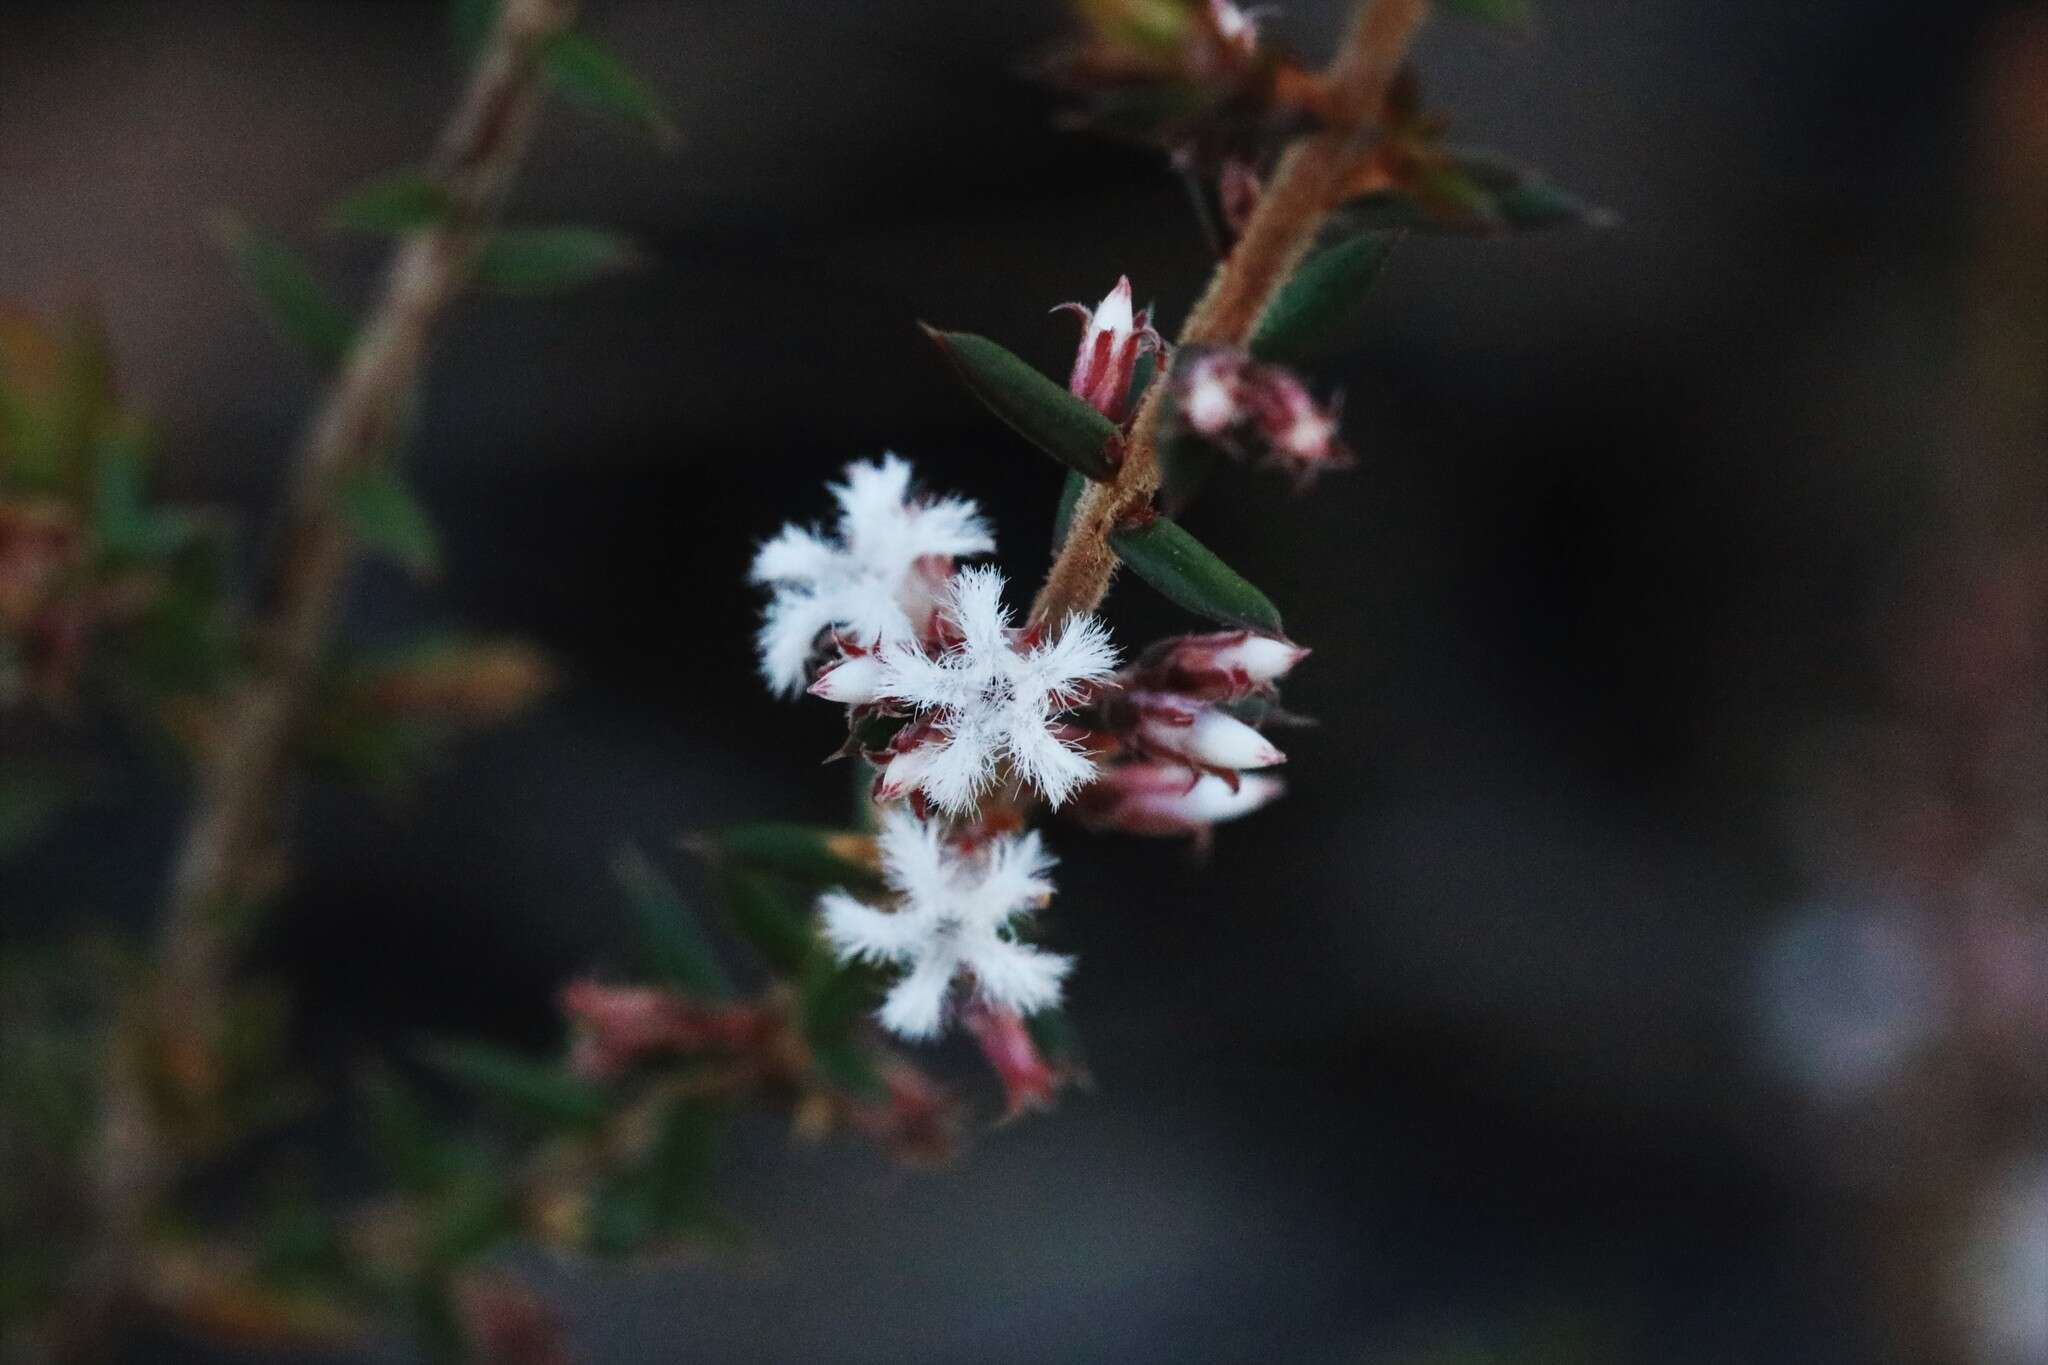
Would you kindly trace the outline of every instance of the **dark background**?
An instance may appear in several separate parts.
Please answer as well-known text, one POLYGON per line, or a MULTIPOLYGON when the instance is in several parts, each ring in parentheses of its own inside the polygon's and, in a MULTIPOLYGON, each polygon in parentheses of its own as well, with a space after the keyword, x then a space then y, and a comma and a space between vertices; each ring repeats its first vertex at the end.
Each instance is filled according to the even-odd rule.
MULTIPOLYGON (((1083 957, 1072 995, 1098 1086, 1048 1117, 986 1133, 956 1171, 904 1177, 858 1147, 802 1148, 764 1122, 735 1144, 723 1190, 753 1249, 605 1280, 564 1270, 592 1360, 1370 1361, 1446 1341, 1584 1344, 1576 1358, 1625 1361, 1871 1361, 1855 1253, 1752 1057, 1752 958, 1761 929, 1805 893, 1784 754, 1815 722, 1859 704, 1872 620, 1919 507, 1975 216, 1973 88, 1996 6, 1860 0, 1546 0, 1532 36, 1441 19, 1420 50, 1426 91, 1467 141, 1501 147, 1621 215, 1614 231, 1404 246, 1355 349, 1317 376, 1342 389, 1360 468, 1297 500, 1277 480, 1230 470, 1189 523, 1279 602, 1312 657, 1288 697, 1323 724, 1292 739, 1288 801, 1221 834, 1207 864, 1168 844, 1054 834, 1065 863, 1051 935, 1083 957)), ((1152 155, 1057 130, 1052 98, 1016 73, 1060 28, 1053 2, 620 0, 588 16, 671 99, 685 138, 672 158, 566 112, 548 121, 513 216, 618 225, 648 245, 648 268, 558 301, 475 301, 445 334, 425 397, 413 467, 448 542, 442 582, 366 572, 351 629, 373 640, 441 621, 531 637, 560 661, 568 686, 533 717, 475 741, 397 807, 316 791, 304 814, 300 879, 270 964, 296 984, 315 1063, 431 1031, 548 1041, 553 985, 612 959, 624 919, 608 871, 618 848, 737 818, 835 818, 844 796, 831 708, 773 703, 752 677, 749 548, 784 521, 823 515, 823 482, 848 460, 892 448, 993 511, 1018 595, 1041 573, 1059 476, 953 387, 913 320, 980 330, 1061 372, 1074 330, 1050 305, 1098 297, 1122 271, 1176 323, 1209 268, 1179 186, 1152 155)), ((208 226, 223 210, 283 232, 359 296, 378 254, 315 226, 339 189, 419 156, 456 84, 434 3, 12 5, 0 35, 0 294, 52 309, 88 298, 111 320, 128 389, 160 422, 173 493, 261 516, 314 386, 230 284, 208 226)), ((149 911, 178 823, 176 783, 138 759, 125 787, 4 879, 9 935, 149 911)), ((1176 624, 1145 587, 1124 584, 1108 613, 1127 642, 1176 624)), ((1269 31, 1319 54, 1338 7, 1297 0, 1269 31)))

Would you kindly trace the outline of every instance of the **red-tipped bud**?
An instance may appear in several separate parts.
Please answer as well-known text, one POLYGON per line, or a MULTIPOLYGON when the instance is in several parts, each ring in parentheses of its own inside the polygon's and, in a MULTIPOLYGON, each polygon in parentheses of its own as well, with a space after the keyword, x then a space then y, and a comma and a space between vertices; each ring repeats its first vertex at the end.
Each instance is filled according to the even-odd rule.
POLYGON ((769 1011, 754 1005, 718 1006, 704 1004, 659 988, 611 986, 583 979, 564 986, 558 1004, 572 1028, 571 1070, 594 1081, 614 1078, 653 1056, 707 1051, 746 1052, 763 1044, 775 1033, 776 1021, 769 1011))
POLYGON ((807 690, 812 694, 835 703, 852 706, 866 705, 880 699, 884 670, 881 660, 872 652, 848 653, 822 670, 807 690))
POLYGON ((1049 1109, 1068 1075, 1044 1059, 1022 1016, 1011 1010, 978 1006, 967 1011, 964 1022, 1005 1089, 1006 1117, 1014 1118, 1026 1112, 1049 1109))
POLYGON ((1191 359, 1175 377, 1177 410, 1182 421, 1194 432, 1213 441, 1221 441, 1246 420, 1244 373, 1246 367, 1237 352, 1211 351, 1191 359))
POLYGON ((1338 404, 1325 408, 1317 403, 1297 376, 1275 365, 1259 368, 1251 399, 1254 419, 1267 462, 1288 472, 1298 487, 1305 487, 1324 472, 1351 467, 1356 462, 1339 437, 1338 404))
POLYGON ((1146 352, 1159 353, 1163 348, 1163 340, 1152 326, 1149 309, 1134 314, 1131 285, 1127 277, 1120 277, 1116 287, 1092 310, 1078 303, 1061 304, 1056 311, 1074 311, 1084 319, 1084 330, 1070 377, 1069 390, 1114 422, 1123 422, 1138 358, 1146 352))
POLYGON ((1138 692, 1127 694, 1126 701, 1135 714, 1135 734, 1145 749, 1160 756, 1178 758, 1199 768, 1237 771, 1272 767, 1285 761, 1285 755, 1254 727, 1210 705, 1171 693, 1138 692))
POLYGON ((956 1146, 958 1118, 956 1107, 946 1092, 915 1066, 895 1063, 883 1072, 886 1097, 876 1102, 859 1104, 850 1111, 849 1121, 855 1129, 887 1148, 897 1159, 917 1164, 936 1164, 951 1158, 956 1146))
POLYGON ((1272 692, 1272 686, 1311 651, 1286 641, 1248 631, 1237 631, 1173 637, 1151 647, 1132 671, 1133 683, 1142 688, 1179 694, 1197 701, 1226 702, 1272 692))
POLYGON ((1195 772, 1177 763, 1135 763, 1112 768, 1083 792, 1078 804, 1080 820, 1092 827, 1142 835, 1167 836, 1180 835, 1205 836, 1212 825, 1238 819, 1271 803, 1284 793, 1285 784, 1275 777, 1254 774, 1240 778, 1236 786, 1213 774, 1195 772))

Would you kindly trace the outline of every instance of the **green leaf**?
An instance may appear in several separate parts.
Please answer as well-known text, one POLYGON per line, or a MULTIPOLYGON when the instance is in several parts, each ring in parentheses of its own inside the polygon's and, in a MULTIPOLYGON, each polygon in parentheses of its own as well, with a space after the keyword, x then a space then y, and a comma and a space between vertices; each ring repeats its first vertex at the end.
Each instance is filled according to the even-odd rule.
POLYGON ((509 294, 536 295, 570 290, 634 265, 639 257, 625 237, 599 229, 572 226, 500 230, 484 243, 473 262, 473 275, 479 285, 509 294))
POLYGON ((450 200, 444 187, 425 173, 415 170, 402 170, 361 185, 330 211, 326 220, 333 227, 378 234, 402 234, 434 226, 447 215, 450 200))
POLYGON ((1340 343, 1354 327, 1399 238, 1396 232, 1365 232, 1313 254, 1284 285, 1262 315, 1249 345, 1250 353, 1260 361, 1296 365, 1340 343))
POLYGON ((1131 569, 1171 601, 1183 608, 1226 624, 1254 629, 1270 635, 1284 634, 1280 615, 1268 598, 1175 523, 1161 516, 1145 525, 1113 533, 1110 544, 1131 569))
POLYGON ((642 1164, 613 1174, 597 1189, 590 1211, 589 1249, 601 1255, 624 1256, 641 1251, 660 1236, 701 1226, 712 1219, 709 1187, 722 1109, 697 1098, 673 1100, 659 1117, 659 1128, 642 1164))
POLYGON ((151 562, 177 554, 193 542, 202 531, 202 524, 191 515, 152 506, 146 497, 145 458, 135 441, 109 437, 100 441, 95 464, 93 508, 94 528, 101 553, 117 563, 151 562))
POLYGON ((1092 480, 1107 481, 1114 476, 1113 450, 1122 440, 1116 427, 1100 413, 999 344, 974 334, 942 331, 924 325, 924 331, 937 344, 967 388, 1007 424, 1041 450, 1092 480))
POLYGON ((867 1050, 861 1045, 858 1029, 880 994, 882 982, 878 971, 867 966, 839 964, 829 953, 818 952, 807 962, 798 997, 804 1033, 817 1072, 833 1085, 859 1098, 878 1098, 885 1090, 884 1082, 867 1050))
POLYGON ((430 1213, 425 1260, 432 1271, 446 1271, 473 1260, 518 1231, 519 1213, 516 1201, 516 1184, 507 1174, 493 1169, 493 1163, 480 1153, 472 1153, 447 1190, 435 1201, 430 1213))
POLYGON ((741 866, 819 886, 844 886, 853 890, 873 890, 881 886, 872 838, 843 830, 781 822, 762 822, 722 829, 702 841, 710 851, 741 866))
POLYGON ((456 55, 466 61, 475 61, 496 24, 502 5, 502 0, 452 0, 449 16, 450 40, 456 55))
POLYGON ((615 867, 638 923, 649 966, 658 977, 692 995, 708 999, 728 999, 733 992, 700 921, 683 903, 672 884, 636 849, 622 853, 615 867))
POLYGON ((1529 0, 1444 0, 1445 7, 1452 12, 1470 18, 1522 28, 1531 27, 1536 10, 1529 0))
POLYGON ((537 1120, 550 1127, 578 1129, 594 1128, 606 1117, 610 1106, 605 1091, 568 1074, 559 1066, 488 1045, 471 1043, 446 1043, 430 1046, 423 1055, 425 1061, 481 1097, 507 1111, 537 1120))
POLYGON ((381 467, 360 472, 343 483, 340 493, 351 531, 371 550, 383 554, 419 576, 437 573, 440 561, 438 538, 433 523, 407 483, 395 470, 381 467))
POLYGON ((229 220, 221 227, 221 236, 235 273, 258 302, 276 332, 324 367, 337 367, 345 357, 353 341, 354 321, 328 289, 290 249, 276 240, 229 220))
POLYGON ((449 1154, 436 1139, 431 1119, 416 1093, 387 1068, 378 1067, 365 1074, 359 1083, 370 1143, 383 1169, 402 1192, 422 1197, 442 1186, 455 1170, 449 1154))
POLYGON ((1053 547, 1056 552, 1065 543, 1075 509, 1088 481, 1077 471, 1070 471, 1065 478, 1055 518, 1053 534, 1053 547))
POLYGON ((679 131, 659 96, 606 45, 584 34, 572 31, 561 34, 549 44, 543 55, 543 69, 554 88, 564 97, 587 109, 622 119, 647 133, 662 149, 672 148, 679 140, 679 131))
POLYGON ((736 932, 781 976, 797 975, 811 955, 818 940, 804 911, 793 903, 787 890, 767 877, 727 867, 717 879, 723 904, 736 932))
POLYGON ((1615 215, 1559 188, 1534 171, 1518 166, 1492 152, 1467 149, 1444 151, 1442 160, 1424 170, 1409 187, 1376 191, 1348 202, 1341 212, 1341 220, 1358 229, 1382 231, 1403 228, 1430 233, 1492 235, 1567 225, 1607 229, 1616 223, 1615 215))

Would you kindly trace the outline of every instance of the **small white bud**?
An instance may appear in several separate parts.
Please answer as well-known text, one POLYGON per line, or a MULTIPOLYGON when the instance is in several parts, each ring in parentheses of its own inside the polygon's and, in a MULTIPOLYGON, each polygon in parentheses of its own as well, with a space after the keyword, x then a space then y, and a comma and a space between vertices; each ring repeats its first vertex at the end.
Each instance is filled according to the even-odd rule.
POLYGON ((835 703, 852 706, 869 704, 880 698, 884 674, 883 665, 874 654, 847 655, 823 670, 808 689, 811 694, 835 703))

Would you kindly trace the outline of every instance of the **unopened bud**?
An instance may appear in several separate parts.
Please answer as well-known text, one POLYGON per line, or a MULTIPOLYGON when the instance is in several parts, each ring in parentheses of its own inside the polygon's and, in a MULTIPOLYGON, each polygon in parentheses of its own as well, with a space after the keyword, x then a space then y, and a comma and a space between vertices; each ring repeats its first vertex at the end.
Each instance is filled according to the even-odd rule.
POLYGON ((967 1012, 964 1023, 1004 1087, 1007 1117, 1050 1108, 1067 1076, 1043 1057, 1023 1018, 1012 1010, 978 1006, 967 1012))
POLYGON ((1193 772, 1175 763, 1142 763, 1113 767, 1083 793, 1079 818, 1093 827, 1143 835, 1205 835, 1211 826, 1240 818, 1271 803, 1284 793, 1285 784, 1277 778, 1255 774, 1241 777, 1235 786, 1218 775, 1193 772))
POLYGON ((1132 672, 1135 680, 1141 687, 1175 693, 1200 701, 1234 701, 1271 690, 1273 685, 1311 652, 1290 642, 1248 631, 1235 631, 1176 637, 1160 642, 1147 651, 1132 672))
POLYGON ((1136 713, 1136 735, 1145 748, 1159 755, 1177 757, 1199 767, 1235 771, 1270 767, 1285 761, 1285 755, 1255 728, 1215 707, 1167 693, 1133 693, 1126 698, 1136 713))
POLYGON ((1128 277, 1120 277, 1116 287, 1092 310, 1078 303, 1062 304, 1056 311, 1073 311, 1084 319, 1084 330, 1070 377, 1069 390, 1114 422, 1122 422, 1138 359, 1142 353, 1162 351, 1163 340, 1151 324, 1149 309, 1134 314, 1131 287, 1128 277))
POLYGON ((823 670, 808 689, 810 693, 837 704, 853 706, 870 704, 880 698, 884 671, 883 664, 876 654, 863 652, 846 654, 823 670))

